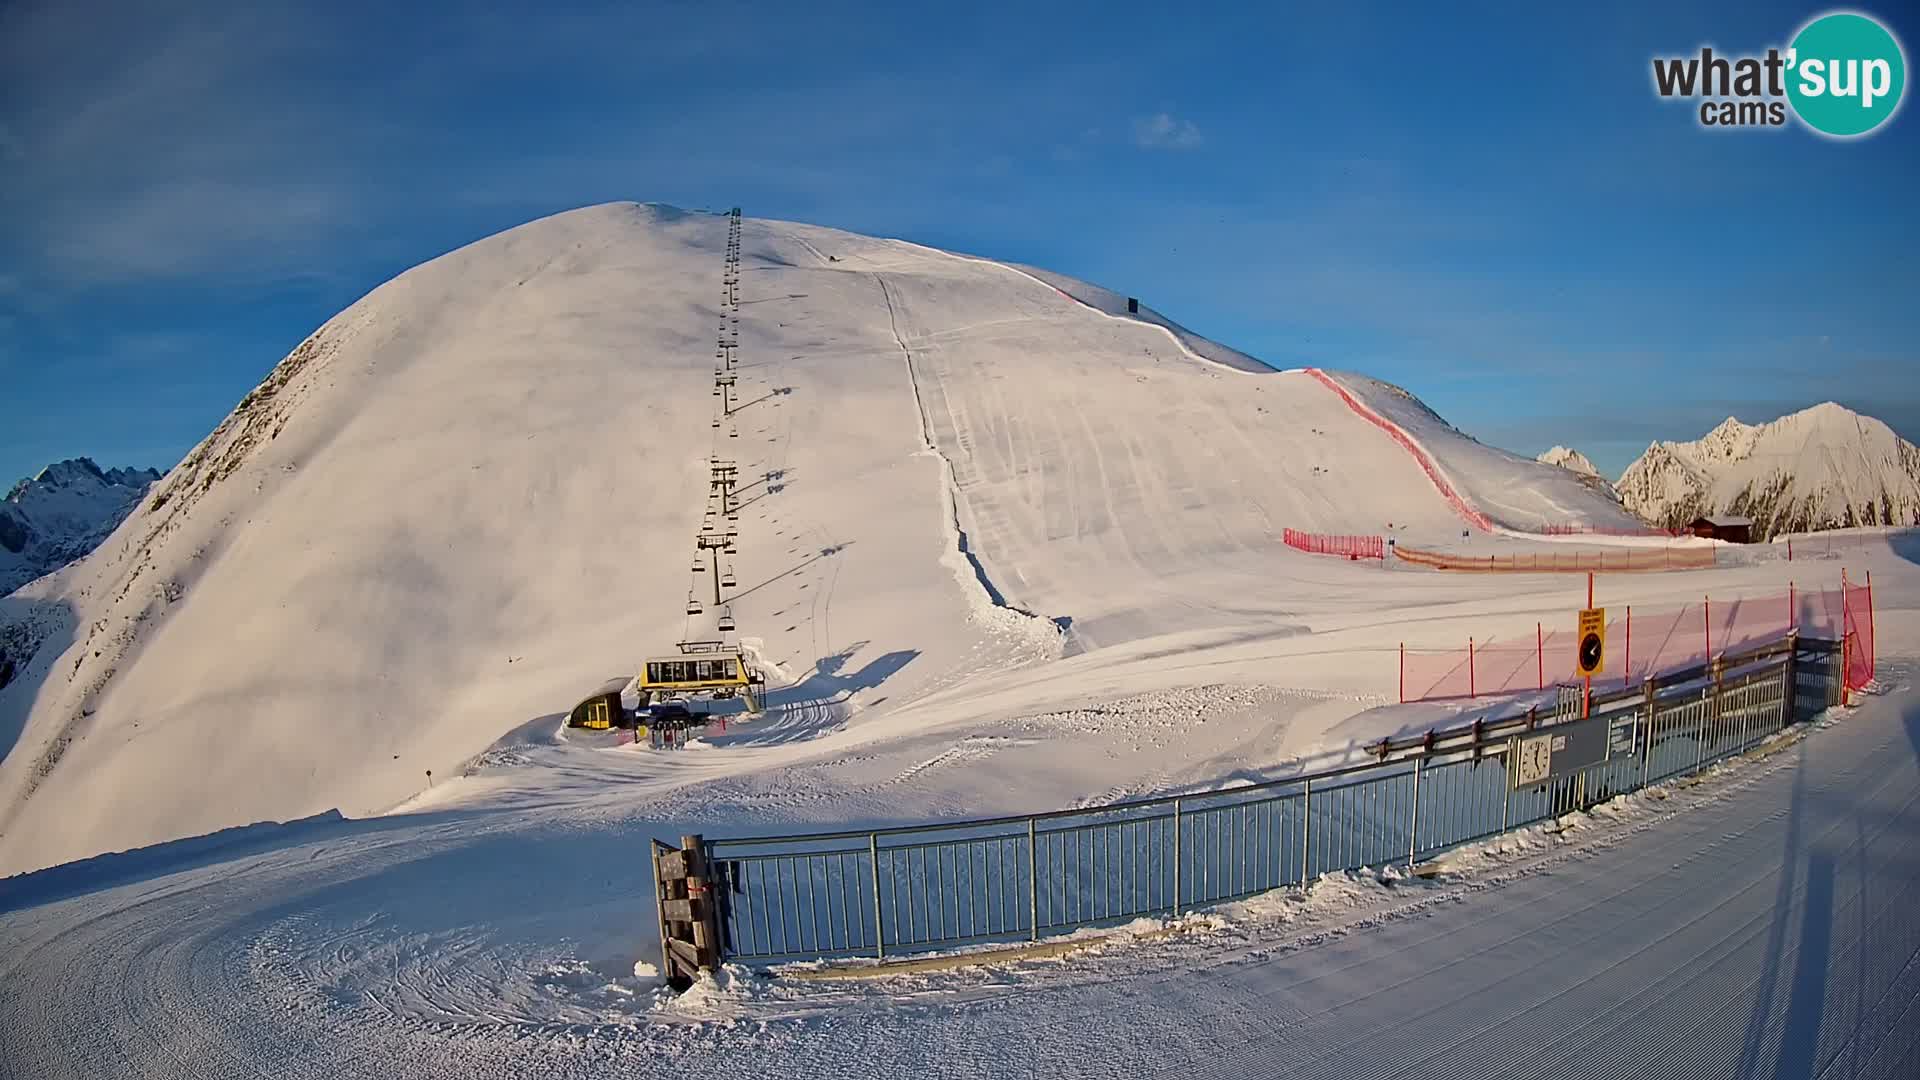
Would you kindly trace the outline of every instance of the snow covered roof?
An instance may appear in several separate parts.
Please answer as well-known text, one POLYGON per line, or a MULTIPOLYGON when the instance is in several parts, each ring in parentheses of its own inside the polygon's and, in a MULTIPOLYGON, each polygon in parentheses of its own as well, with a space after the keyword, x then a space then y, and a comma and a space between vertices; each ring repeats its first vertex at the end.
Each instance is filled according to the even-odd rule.
POLYGON ((1750 527, 1753 523, 1751 519, 1745 517, 1728 515, 1715 515, 1711 516, 1704 516, 1695 522, 1703 521, 1716 528, 1741 527, 1750 527))

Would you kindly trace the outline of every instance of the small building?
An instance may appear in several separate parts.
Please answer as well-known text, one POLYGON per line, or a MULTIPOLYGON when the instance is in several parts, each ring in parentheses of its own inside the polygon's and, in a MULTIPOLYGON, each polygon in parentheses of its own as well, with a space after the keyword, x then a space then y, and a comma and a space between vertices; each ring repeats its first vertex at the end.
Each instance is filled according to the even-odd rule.
POLYGON ((1751 543, 1752 522, 1749 518, 1727 515, 1697 517, 1688 527, 1692 534, 1697 537, 1720 540, 1732 543, 1751 543))
POLYGON ((616 726, 626 726, 626 716, 622 701, 622 694, 632 681, 629 677, 609 680, 598 690, 578 703, 571 711, 568 718, 569 726, 603 730, 616 726))

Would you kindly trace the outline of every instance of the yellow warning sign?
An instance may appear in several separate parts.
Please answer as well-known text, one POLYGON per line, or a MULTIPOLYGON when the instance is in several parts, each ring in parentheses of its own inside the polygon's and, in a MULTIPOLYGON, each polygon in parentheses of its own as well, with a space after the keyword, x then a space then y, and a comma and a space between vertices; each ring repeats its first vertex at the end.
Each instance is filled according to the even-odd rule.
POLYGON ((1576 667, 1578 674, 1589 677, 1605 672, 1605 633, 1606 621, 1604 608, 1582 609, 1578 616, 1576 667))

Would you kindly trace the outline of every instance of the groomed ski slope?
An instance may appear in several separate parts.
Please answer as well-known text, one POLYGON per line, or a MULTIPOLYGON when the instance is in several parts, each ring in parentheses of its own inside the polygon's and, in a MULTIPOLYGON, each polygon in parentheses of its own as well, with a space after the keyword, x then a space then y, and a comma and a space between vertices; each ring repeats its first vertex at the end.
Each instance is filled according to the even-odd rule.
POLYGON ((218 1076, 486 1078, 527 1076, 1346 1077, 1478 1076, 1910 1077, 1920 1057, 1920 922, 1910 904, 1920 830, 1920 711, 1907 662, 1889 670, 1891 691, 1760 760, 1738 761, 1700 783, 1665 788, 1456 857, 1433 882, 1376 872, 1323 878, 1307 897, 1274 893, 1190 922, 1189 932, 1165 941, 1123 940, 1071 959, 852 984, 788 984, 733 970, 677 999, 626 972, 648 929, 624 904, 646 891, 634 831, 537 815, 417 815, 358 823, 320 823, 257 839, 265 854, 220 854, 191 870, 53 901, 60 877, 0 890, 0 1031, 0 1068, 7 1076, 166 1078, 218 1076))
MULTIPOLYGON (((973 693, 1053 659, 1128 644, 1166 655, 1214 642, 1305 632, 1314 614, 1380 606, 1362 567, 1313 566, 1278 544, 1283 528, 1452 536, 1460 520, 1406 451, 1304 374, 1267 371, 1189 333, 1091 308, 1031 272, 899 242, 752 218, 744 223, 740 413, 726 430, 709 426, 726 218, 620 203, 555 216, 479 242, 402 274, 320 328, 88 559, 3 601, 0 620, 30 627, 41 648, 0 700, 0 871, 19 871, 256 821, 388 810, 457 772, 506 734, 568 709, 582 694, 686 638, 713 636, 713 614, 684 616, 708 455, 737 459, 744 486, 737 623, 780 674, 759 749, 787 754, 822 734, 879 720, 931 694, 973 693)), ((1512 459, 1537 485, 1510 493, 1536 517, 1618 514, 1561 470, 1512 459)), ((747 754, 689 772, 685 781, 755 766, 747 754)), ((1180 675, 1133 691, 1193 685, 1180 675)), ((1363 693, 1389 689, 1376 668, 1363 693)))

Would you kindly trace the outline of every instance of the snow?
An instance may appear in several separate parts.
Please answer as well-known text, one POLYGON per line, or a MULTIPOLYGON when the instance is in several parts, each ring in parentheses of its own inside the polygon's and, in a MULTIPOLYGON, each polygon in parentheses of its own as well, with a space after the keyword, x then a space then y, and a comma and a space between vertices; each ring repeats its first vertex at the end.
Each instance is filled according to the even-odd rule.
POLYGON ((1920 525, 1920 449, 1900 438, 1884 423, 1829 401, 1761 425, 1748 425, 1731 416, 1701 439, 1691 442, 1656 442, 1627 469, 1617 485, 1628 505, 1648 520, 1678 524, 1701 515, 1728 514, 1755 519, 1758 539, 1784 532, 1858 525, 1920 525))
POLYGON ((199 1075, 207 1069, 299 1076, 728 1075, 1096 1076, 1172 1072, 1212 1076, 1564 1075, 1708 1068, 1708 1075, 1905 1077, 1920 1054, 1905 1013, 1920 994, 1920 924, 1904 916, 1920 769, 1909 662, 1890 672, 1889 691, 1698 780, 1666 786, 1455 853, 1418 878, 1395 866, 1323 876, 1308 893, 1283 890, 1175 921, 1144 919, 1070 957, 907 975, 877 981, 800 983, 730 965, 677 998, 631 956, 650 947, 647 923, 604 905, 641 887, 644 866, 624 825, 526 814, 458 819, 429 814, 312 826, 278 847, 60 899, 34 895, 34 878, 0 892, 0 925, 13 947, 0 955, 0 1059, 22 1076, 199 1075))
POLYGON ((1590 459, 1580 452, 1560 445, 1555 445, 1535 459, 1544 464, 1555 465, 1583 475, 1597 478, 1600 474, 1590 459))
POLYGON ((161 477, 157 471, 115 468, 103 470, 86 457, 57 462, 15 485, 0 504, 0 596, 90 552, 129 512, 152 483, 161 477))
POLYGON ((1567 471, 1482 444, 1451 426, 1402 388, 1357 374, 1337 373, 1335 377, 1368 407, 1406 431, 1439 464, 1444 474, 1469 504, 1486 514, 1498 526, 1521 532, 1535 532, 1545 526, 1573 524, 1630 529, 1644 525, 1609 495, 1567 471))
MULTIPOLYGON (((1533 639, 1535 622, 1568 627, 1587 584, 1576 577, 1439 574, 1297 554, 1277 542, 1283 527, 1460 542, 1461 518, 1410 453, 1306 370, 1267 371, 1084 283, 902 243, 783 222, 745 222, 739 438, 707 422, 725 219, 623 203, 540 220, 408 271, 318 330, 91 557, 4 600, 0 622, 38 648, 0 699, 0 873, 0 916, 0 1071, 9 1075, 561 1076, 623 1074, 1240 1075, 1564 1073, 1567 1058, 1688 1054, 1699 1029, 1778 1072, 1837 1051, 1858 1075, 1911 1063, 1912 1047, 1872 1050, 1913 995, 1914 925, 1891 917, 1911 883, 1913 658, 1920 653, 1920 554, 1906 534, 1801 567, 1760 548, 1715 570, 1601 578, 1598 603, 1657 606, 1819 587, 1873 571, 1886 693, 1799 744, 1711 778, 1452 856, 1431 881, 1381 867, 1171 922, 1146 920, 1074 957, 857 983, 802 983, 732 967, 675 998, 658 977, 646 838, 840 828, 1084 806, 1349 762, 1377 737, 1508 711, 1505 700, 1396 706, 1396 650, 1533 639), (562 726, 566 707, 710 623, 681 614, 708 455, 721 448, 741 466, 740 642, 769 674, 771 708, 669 753, 562 726)), ((1571 474, 1475 444, 1397 389, 1343 372, 1330 377, 1403 429, 1452 486, 1516 533, 1542 522, 1613 523, 1619 507, 1571 474)), ((1517 549, 1540 539, 1477 533, 1464 543, 1517 549)))
MULTIPOLYGON (((1291 557, 1277 541, 1283 528, 1445 537, 1458 519, 1407 453, 1307 374, 1241 370, 1193 334, 1092 309, 1021 269, 800 224, 745 223, 739 438, 709 426, 712 328, 718 325, 725 218, 619 203, 555 216, 471 245, 402 274, 317 330, 164 482, 97 555, 13 598, 7 618, 75 628, 48 634, 0 705, 0 870, 21 870, 249 822, 390 809, 454 772, 529 719, 558 713, 647 654, 714 631, 681 611, 709 453, 739 458, 745 508, 735 616, 766 658, 795 673, 751 753, 726 756, 727 769, 826 749, 802 745, 851 726, 883 732, 892 714, 1127 643, 1165 654, 1302 633, 1319 604, 1372 606, 1370 571, 1291 557)), ((1572 487, 1529 496, 1507 480, 1486 484, 1535 517, 1605 515, 1605 502, 1572 487)), ((1435 452, 1470 483, 1483 458, 1452 459, 1435 452)))

